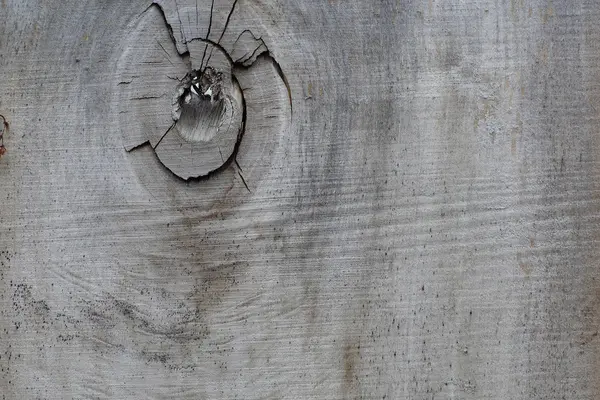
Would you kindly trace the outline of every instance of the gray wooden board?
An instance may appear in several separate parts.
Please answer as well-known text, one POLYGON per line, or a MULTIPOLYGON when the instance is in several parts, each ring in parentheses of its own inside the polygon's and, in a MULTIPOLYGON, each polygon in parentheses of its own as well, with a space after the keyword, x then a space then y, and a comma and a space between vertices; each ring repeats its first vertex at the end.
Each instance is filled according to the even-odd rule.
POLYGON ((222 1, 90 1, 0 0, 0 112, 11 125, 3 140, 7 150, 0 160, 0 399, 600 399, 600 42, 600 3, 594 0, 262 1, 222 1), (198 65, 198 50, 189 43, 206 36, 242 61, 236 75, 246 101, 246 128, 234 161, 208 178, 185 181, 170 173, 152 148, 172 122, 173 92, 190 65, 198 65))

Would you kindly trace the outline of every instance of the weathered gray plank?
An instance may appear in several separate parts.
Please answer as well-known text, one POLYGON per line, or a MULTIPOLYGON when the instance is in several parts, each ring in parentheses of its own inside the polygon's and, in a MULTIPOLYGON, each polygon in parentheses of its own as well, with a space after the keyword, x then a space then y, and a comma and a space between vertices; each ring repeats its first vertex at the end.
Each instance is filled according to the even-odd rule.
POLYGON ((0 390, 3 399, 69 398, 170 399, 227 398, 594 399, 600 397, 600 323, 599 214, 600 4, 591 0, 431 1, 238 1, 232 14, 232 1, 183 1, 81 1, 1 0, 0 5, 0 112, 10 124, 0 165, 0 390), (190 46, 205 36, 229 51, 247 105, 246 126, 235 161, 207 178, 184 181, 165 168, 153 149, 173 122, 173 97, 178 83, 202 57, 190 46))

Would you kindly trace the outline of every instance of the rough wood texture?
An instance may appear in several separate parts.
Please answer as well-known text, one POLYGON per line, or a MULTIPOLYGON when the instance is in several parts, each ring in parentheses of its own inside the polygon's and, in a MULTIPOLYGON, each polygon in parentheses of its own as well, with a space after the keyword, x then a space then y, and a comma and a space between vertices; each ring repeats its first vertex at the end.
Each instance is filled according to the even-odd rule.
MULTIPOLYGON (((592 0, 264 1, 178 1, 0 0, 0 112, 11 126, 2 139, 8 151, 0 159, 0 397, 11 399, 600 399, 600 113, 600 3, 592 0), (154 150, 172 123, 176 87, 197 64, 209 40, 226 50, 246 103, 245 131, 230 162, 206 178, 185 180, 171 172, 154 150)), ((172 148, 167 155, 191 176, 198 172, 196 160, 172 148)))

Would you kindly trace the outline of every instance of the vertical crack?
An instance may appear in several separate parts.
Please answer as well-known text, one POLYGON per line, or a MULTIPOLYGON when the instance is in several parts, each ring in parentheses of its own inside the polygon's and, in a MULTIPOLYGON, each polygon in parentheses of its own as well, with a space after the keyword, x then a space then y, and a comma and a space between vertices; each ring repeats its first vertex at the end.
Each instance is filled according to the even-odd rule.
POLYGON ((244 185, 248 191, 248 192, 252 193, 251 192, 242 174, 240 170, 237 171, 244 185))
POLYGON ((290 85, 281 67, 281 66, 273 56, 268 52, 269 56, 271 59, 274 65, 279 76, 282 80, 284 84, 286 87, 288 94, 288 98, 290 106, 290 114, 293 115, 292 93, 290 85))
MULTIPOLYGON (((210 35, 212 23, 213 13, 214 4, 214 0, 212 0, 211 4, 211 8, 209 20, 209 24, 206 36, 206 40, 208 40, 210 35)), ((206 52, 208 45, 207 43, 204 48, 202 60, 200 65, 200 69, 203 70, 204 60, 205 60, 206 52)))
POLYGON ((177 49, 177 42, 173 32, 173 28, 172 27, 169 23, 164 10, 160 4, 156 2, 153 2, 142 14, 149 10, 152 6, 156 6, 162 17, 164 21, 168 31, 170 37, 177 49))
POLYGON ((171 60, 168 53, 161 43, 160 43, 157 38, 157 40, 156 40, 158 44, 165 54, 167 60, 173 67, 174 65, 171 60))
MULTIPOLYGON (((183 42, 186 43, 186 38, 183 32, 183 25, 179 11, 179 7, 177 3, 177 0, 173 0, 175 4, 177 14, 180 26, 179 25, 180 33, 181 37, 183 38, 183 42)), ((165 19, 166 21, 166 18, 165 19)))
POLYGON ((9 124, 5 117, 1 114, 0 117, 2 120, 2 125, 0 128, 0 157, 6 153, 6 148, 4 145, 3 141, 3 137, 4 133, 7 133, 9 129, 9 124))
POLYGON ((205 46, 203 53, 202 61, 201 62, 200 67, 200 71, 203 71, 203 67, 206 54, 206 51, 208 47, 208 43, 206 43, 205 46))
POLYGON ((161 137, 158 141, 154 147, 153 145, 153 149, 156 149, 164 138, 171 130, 174 126, 175 126, 176 122, 173 122, 171 125, 161 137))
POLYGON ((228 16, 223 30, 217 42, 218 44, 221 41, 226 31, 231 18, 236 6, 238 0, 234 0, 233 4, 228 16))
MULTIPOLYGON (((209 24, 206 36, 206 39, 209 39, 210 34, 211 30, 213 14, 214 4, 214 0, 212 0, 211 5, 210 15, 209 20, 209 24)), ((196 11, 197 13, 197 8, 196 11)))
POLYGON ((242 173, 243 173, 243 171, 237 160, 238 159, 234 159, 235 164, 237 167, 237 171, 244 185, 248 191, 249 192, 251 193, 251 191, 248 186, 246 181, 242 173))
MULTIPOLYGON (((209 54, 208 58, 206 62, 206 66, 208 66, 209 63, 213 53, 214 47, 212 47, 209 54)), ((204 67, 203 69, 201 64, 201 70, 204 70, 204 67)))

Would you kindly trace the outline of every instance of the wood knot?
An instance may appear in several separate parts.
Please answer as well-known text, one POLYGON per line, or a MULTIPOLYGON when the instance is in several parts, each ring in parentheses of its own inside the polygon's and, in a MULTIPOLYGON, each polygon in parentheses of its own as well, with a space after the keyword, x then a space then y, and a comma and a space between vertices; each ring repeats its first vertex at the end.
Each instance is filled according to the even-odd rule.
POLYGON ((119 121, 127 152, 149 145, 160 162, 171 173, 184 181, 201 180, 224 170, 233 165, 247 189, 238 161, 242 141, 248 130, 247 120, 257 135, 251 139, 255 148, 245 147, 246 154, 252 151, 257 162, 266 155, 264 142, 274 143, 271 136, 288 128, 291 115, 291 91, 280 66, 272 57, 264 41, 247 29, 242 29, 245 19, 252 19, 250 9, 242 11, 241 7, 252 7, 233 1, 229 10, 219 5, 206 14, 196 7, 163 7, 163 3, 153 3, 131 25, 131 34, 125 39, 117 66, 118 82, 115 87, 117 98, 114 103, 119 105, 119 121))

